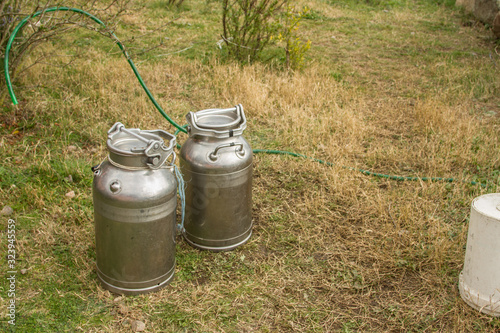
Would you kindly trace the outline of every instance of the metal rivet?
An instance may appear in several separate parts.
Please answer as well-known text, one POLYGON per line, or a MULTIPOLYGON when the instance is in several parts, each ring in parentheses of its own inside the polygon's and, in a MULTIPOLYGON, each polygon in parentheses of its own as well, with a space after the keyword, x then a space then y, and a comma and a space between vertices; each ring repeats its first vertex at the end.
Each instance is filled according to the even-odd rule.
POLYGON ((119 182, 118 181, 114 181, 114 182, 110 184, 110 188, 111 192, 116 193, 121 190, 121 186, 119 182))
POLYGON ((210 153, 209 155, 209 159, 213 162, 217 161, 218 160, 218 156, 216 154, 210 153))

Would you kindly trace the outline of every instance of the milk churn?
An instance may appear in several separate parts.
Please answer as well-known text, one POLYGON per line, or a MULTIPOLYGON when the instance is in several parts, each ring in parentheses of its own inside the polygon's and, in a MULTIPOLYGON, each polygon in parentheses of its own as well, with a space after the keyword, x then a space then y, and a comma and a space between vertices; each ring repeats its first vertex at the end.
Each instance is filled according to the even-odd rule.
POLYGON ((251 195, 252 179, 252 151, 248 142, 241 136, 246 127, 246 120, 242 105, 226 109, 212 109, 195 112, 190 112, 187 116, 189 137, 182 147, 180 154, 180 164, 186 186, 186 208, 184 237, 193 246, 203 249, 215 251, 231 250, 246 242, 250 238, 252 231, 252 219, 251 215, 252 205, 251 195))
POLYGON ((174 136, 162 130, 154 130, 126 129, 122 123, 116 123, 108 132, 107 146, 109 151, 108 160, 94 168, 93 193, 95 224, 97 275, 103 286, 112 292, 132 295, 155 291, 166 285, 174 277, 175 261, 176 212, 176 187, 177 183, 172 167, 166 165, 167 160, 172 157, 171 165, 175 159, 174 148, 176 141, 174 136))

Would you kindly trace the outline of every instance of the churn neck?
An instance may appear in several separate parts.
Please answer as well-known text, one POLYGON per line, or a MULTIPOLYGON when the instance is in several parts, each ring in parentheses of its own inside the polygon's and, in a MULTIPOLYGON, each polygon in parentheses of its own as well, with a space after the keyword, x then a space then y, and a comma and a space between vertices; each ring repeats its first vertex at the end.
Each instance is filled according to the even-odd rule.
POLYGON ((175 136, 163 130, 141 130, 137 128, 130 129, 126 129, 122 123, 116 122, 108 132, 107 146, 109 151, 109 160, 113 163, 123 167, 156 169, 161 167, 172 153, 176 142, 175 136))
POLYGON ((188 126, 187 130, 190 137, 197 136, 220 138, 225 138, 242 135, 244 130, 246 129, 246 120, 242 105, 238 103, 235 107, 226 109, 209 109, 196 112, 189 112, 186 117, 189 126, 188 126))

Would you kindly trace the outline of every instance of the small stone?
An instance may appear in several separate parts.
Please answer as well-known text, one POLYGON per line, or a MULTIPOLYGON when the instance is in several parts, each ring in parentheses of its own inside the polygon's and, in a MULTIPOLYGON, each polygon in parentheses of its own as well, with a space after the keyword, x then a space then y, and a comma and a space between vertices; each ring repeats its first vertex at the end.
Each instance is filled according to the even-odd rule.
POLYGON ((64 180, 65 180, 69 183, 72 183, 73 181, 72 175, 71 174, 67 176, 69 177, 65 177, 64 180))
POLYGON ((65 194, 65 196, 69 198, 74 198, 76 196, 74 191, 71 191, 65 194))
POLYGON ((78 148, 76 146, 72 145, 71 145, 67 147, 67 150, 70 151, 74 151, 78 148))
POLYGON ((1 211, 1 215, 5 215, 7 216, 12 214, 13 213, 13 209, 9 206, 5 206, 1 211))
POLYGON ((122 300, 124 298, 121 296, 117 297, 114 299, 114 302, 118 302, 122 300))
POLYGON ((24 275, 27 273, 27 269, 21 269, 20 272, 23 276, 24 275))
POLYGON ((134 322, 133 320, 131 327, 132 325, 132 330, 135 332, 141 332, 145 330, 145 323, 141 321, 137 320, 135 320, 134 322))
POLYGON ((130 327, 130 323, 131 324, 129 319, 125 319, 122 323, 122 327, 123 326, 127 328, 130 327))
POLYGON ((128 307, 126 305, 119 303, 118 306, 118 312, 123 315, 127 315, 130 311, 128 307))

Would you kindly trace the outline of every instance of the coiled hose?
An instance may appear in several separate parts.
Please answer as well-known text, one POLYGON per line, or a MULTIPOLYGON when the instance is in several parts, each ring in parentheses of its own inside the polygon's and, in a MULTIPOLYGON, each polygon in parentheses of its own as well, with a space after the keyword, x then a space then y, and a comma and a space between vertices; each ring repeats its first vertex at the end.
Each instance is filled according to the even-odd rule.
MULTIPOLYGON (((17 105, 18 103, 13 90, 9 73, 9 55, 14 39, 21 28, 31 19, 47 12, 68 11, 81 14, 93 20, 107 30, 107 26, 99 19, 95 16, 81 9, 68 7, 51 7, 37 12, 24 18, 14 29, 7 43, 4 61, 5 79, 10 96, 14 105, 17 105)), ((163 117, 176 128, 175 136, 180 132, 187 133, 186 126, 188 125, 181 126, 168 116, 158 103, 145 84, 130 56, 124 46, 112 31, 107 31, 118 46, 127 60, 140 84, 153 104, 163 117)), ((366 175, 400 181, 432 181, 455 182, 454 178, 428 177, 409 177, 389 175, 371 172, 366 170, 349 167, 343 167, 343 168, 360 172, 366 175)), ((260 153, 286 155, 308 159, 329 166, 333 166, 332 163, 293 152, 276 150, 260 149, 254 149, 252 153, 260 153)), ((470 181, 469 184, 485 187, 488 184, 470 181)), ((180 148, 179 143, 176 148, 180 148)))

